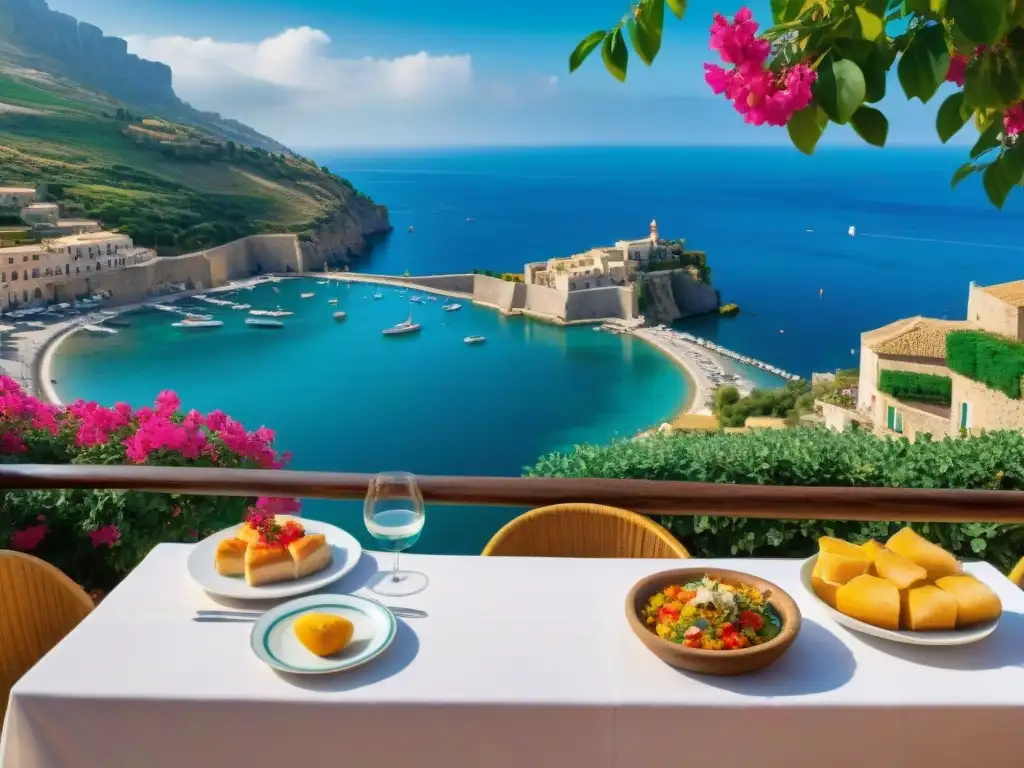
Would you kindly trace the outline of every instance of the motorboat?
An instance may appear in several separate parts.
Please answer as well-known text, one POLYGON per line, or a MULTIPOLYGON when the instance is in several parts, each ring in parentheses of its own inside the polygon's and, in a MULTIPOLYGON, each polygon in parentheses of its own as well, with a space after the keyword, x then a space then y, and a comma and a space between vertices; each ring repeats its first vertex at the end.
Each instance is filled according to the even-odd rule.
POLYGON ((338 311, 333 313, 333 318, 337 321, 341 321, 345 320, 347 316, 346 312, 342 311, 338 311))
POLYGON ((311 292, 306 292, 308 293, 302 293, 300 294, 300 298, 305 299, 313 298, 315 294, 311 292))
POLYGON ((397 324, 390 328, 383 330, 383 335, 397 335, 418 332, 421 328, 420 324, 413 323, 411 313, 407 320, 397 324))
POLYGON ((180 322, 172 323, 172 327, 179 328, 208 329, 222 326, 224 322, 216 320, 191 320, 187 318, 180 322))
POLYGON ((379 292, 373 294, 373 299, 375 300, 379 300, 383 298, 383 294, 379 292))
POLYGON ((283 317, 292 316, 294 313, 290 311, 278 310, 274 310, 272 311, 268 311, 264 314, 269 317, 283 317))
POLYGON ((238 310, 249 310, 252 306, 248 304, 234 304, 231 309, 238 310))
POLYGON ((118 332, 114 329, 94 324, 83 324, 82 329, 91 333, 102 334, 115 334, 118 332))
POLYGON ((256 309, 258 310, 250 310, 248 314, 255 316, 264 316, 270 314, 271 310, 262 310, 256 309))
POLYGON ((430 301, 436 301, 438 300, 436 296, 430 295, 431 296, 427 296, 427 300, 430 301))
POLYGON ((476 335, 478 336, 468 336, 463 339, 466 344, 480 344, 485 342, 486 338, 483 336, 476 335))
POLYGON ((316 281, 316 284, 319 285, 325 285, 327 284, 327 280, 319 280, 321 281, 316 281))
POLYGON ((245 324, 257 328, 284 328, 284 323, 278 320, 262 318, 245 318, 245 324))
POLYGON ((444 311, 449 312, 459 311, 462 307, 462 305, 458 303, 451 304, 447 304, 443 306, 444 311))
POLYGON ((336 298, 330 298, 327 303, 330 305, 337 305, 338 303, 338 299, 336 298))
POLYGON ((856 229, 854 226, 850 226, 848 230, 848 235, 852 237, 856 235, 856 229))
POLYGON ((207 315, 191 313, 186 313, 184 317, 185 320, 191 322, 201 322, 212 321, 213 319, 212 315, 207 315))
POLYGON ((416 303, 420 303, 424 300, 422 296, 415 295, 410 297, 410 302, 416 303))

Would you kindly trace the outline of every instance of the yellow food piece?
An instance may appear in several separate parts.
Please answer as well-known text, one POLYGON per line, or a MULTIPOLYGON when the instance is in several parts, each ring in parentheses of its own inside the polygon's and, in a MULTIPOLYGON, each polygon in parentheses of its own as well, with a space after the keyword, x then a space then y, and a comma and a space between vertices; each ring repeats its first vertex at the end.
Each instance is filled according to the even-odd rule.
POLYGON ((928 573, 925 568, 887 549, 883 549, 875 556, 874 567, 878 576, 893 582, 900 590, 905 590, 920 582, 924 582, 928 578, 928 573))
POLYGON ((925 630, 951 630, 956 627, 958 612, 958 603, 952 595, 933 585, 926 585, 900 591, 901 605, 900 624, 906 629, 918 631, 925 630))
POLYGON ((876 555, 885 548, 883 544, 874 539, 870 539, 859 546, 866 553, 869 558, 873 561, 876 555))
POLYGON ((899 589, 890 581, 874 576, 863 574, 836 589, 836 609, 846 615, 879 627, 895 630, 899 628, 900 610, 900 598, 899 589))
POLYGON ((836 590, 843 585, 828 582, 812 574, 811 583, 813 589, 815 593, 820 599, 831 607, 836 609, 836 590))
POLYGON ((869 560, 861 558, 853 558, 824 551, 819 553, 812 576, 816 574, 823 581, 839 585, 845 584, 857 576, 865 574, 871 564, 869 560))
POLYGON ((886 544, 886 548, 927 570, 927 577, 929 581, 934 581, 945 576, 955 575, 961 572, 961 564, 953 555, 937 545, 928 541, 910 528, 906 527, 890 537, 886 544))
POLYGON ((318 656, 328 656, 336 653, 343 649, 352 639, 354 628, 352 622, 343 617, 331 614, 321 613, 305 613, 294 622, 294 630, 298 639, 309 651, 318 656))
POLYGON ((982 582, 970 575, 957 575, 940 578, 934 583, 938 588, 950 594, 956 599, 958 610, 956 626, 962 627, 996 619, 1002 612, 1001 601, 994 591, 982 582))
POLYGON ((819 552, 840 555, 848 558, 870 560, 868 554, 859 546, 837 538, 826 536, 819 538, 819 552))

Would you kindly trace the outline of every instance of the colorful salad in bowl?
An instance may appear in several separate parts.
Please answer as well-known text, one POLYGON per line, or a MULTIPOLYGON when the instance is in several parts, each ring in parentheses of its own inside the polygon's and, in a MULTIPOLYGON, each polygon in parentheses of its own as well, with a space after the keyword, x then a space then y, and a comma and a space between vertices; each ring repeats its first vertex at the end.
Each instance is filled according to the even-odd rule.
POLYGON ((713 579, 706 575, 703 578, 680 585, 670 585, 652 595, 647 601, 640 617, 644 624, 662 639, 690 648, 709 650, 738 650, 764 644, 778 636, 782 629, 781 617, 769 603, 772 594, 770 590, 762 591, 745 584, 731 585, 713 579))

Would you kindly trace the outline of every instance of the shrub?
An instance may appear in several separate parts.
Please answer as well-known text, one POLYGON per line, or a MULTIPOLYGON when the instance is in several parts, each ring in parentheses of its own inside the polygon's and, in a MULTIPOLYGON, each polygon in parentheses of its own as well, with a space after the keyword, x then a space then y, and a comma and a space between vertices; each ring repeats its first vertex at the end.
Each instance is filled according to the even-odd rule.
MULTIPOLYGON (((111 409, 81 400, 65 408, 47 405, 24 393, 14 380, 0 376, 0 462, 250 468, 276 468, 282 466, 288 456, 278 456, 273 447, 274 432, 264 427, 252 432, 217 410, 204 416, 196 411, 181 414, 177 395, 167 390, 159 395, 153 408, 134 409, 121 402, 111 409)), ((241 521, 250 507, 277 512, 298 510, 297 502, 291 499, 230 497, 148 493, 135 491, 57 489, 34 491, 11 491, 0 494, 0 545, 28 552, 52 563, 88 590, 109 590, 160 542, 194 542, 200 536, 241 521)))
POLYGON ((954 372, 981 383, 988 387, 1002 392, 1012 399, 1021 399, 1021 378, 1024 374, 1024 345, 992 334, 978 331, 956 331, 948 334, 946 344, 947 364, 954 372))
MULTIPOLYGON (((797 410, 802 396, 810 393, 810 384, 804 380, 789 382, 779 389, 755 389, 748 396, 740 397, 735 387, 729 386, 719 388, 716 393, 713 410, 722 427, 744 427, 747 418, 752 416, 787 417, 797 410)), ((813 406, 813 399, 809 400, 804 399, 805 410, 813 406)))
MULTIPOLYGON (((792 430, 759 430, 744 434, 696 433, 661 435, 604 446, 582 445, 566 453, 550 453, 524 472, 530 476, 672 480, 735 484, 806 486, 939 488, 1024 490, 1024 435, 1010 431, 986 433, 980 436, 936 441, 920 436, 913 444, 904 439, 878 438, 865 431, 836 433, 821 427, 792 430)), ((904 524, 899 522, 792 521, 698 516, 662 520, 696 557, 736 556, 807 557, 815 551, 817 537, 828 534, 855 540, 886 537, 904 524)), ((915 524, 914 528, 961 557, 981 557, 1008 571, 1024 549, 1024 524, 915 524)))
POLYGON ((734 303, 728 303, 719 307, 718 312, 720 315, 727 316, 734 316, 740 313, 740 307, 734 303))
POLYGON ((952 382, 951 377, 903 371, 883 370, 880 375, 879 384, 879 390, 897 398, 948 405, 952 402, 952 382))

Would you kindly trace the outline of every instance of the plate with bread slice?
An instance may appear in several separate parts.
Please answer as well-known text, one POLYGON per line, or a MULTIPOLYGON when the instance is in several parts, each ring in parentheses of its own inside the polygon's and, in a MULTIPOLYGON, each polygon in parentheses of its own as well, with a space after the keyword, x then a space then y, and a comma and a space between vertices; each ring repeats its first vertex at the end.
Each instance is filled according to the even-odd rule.
POLYGON ((238 599, 275 599, 303 595, 328 585, 352 571, 361 556, 363 548, 352 535, 335 526, 315 520, 305 520, 288 515, 277 515, 258 530, 251 521, 216 532, 196 544, 188 559, 187 568, 192 579, 210 594, 238 599))

